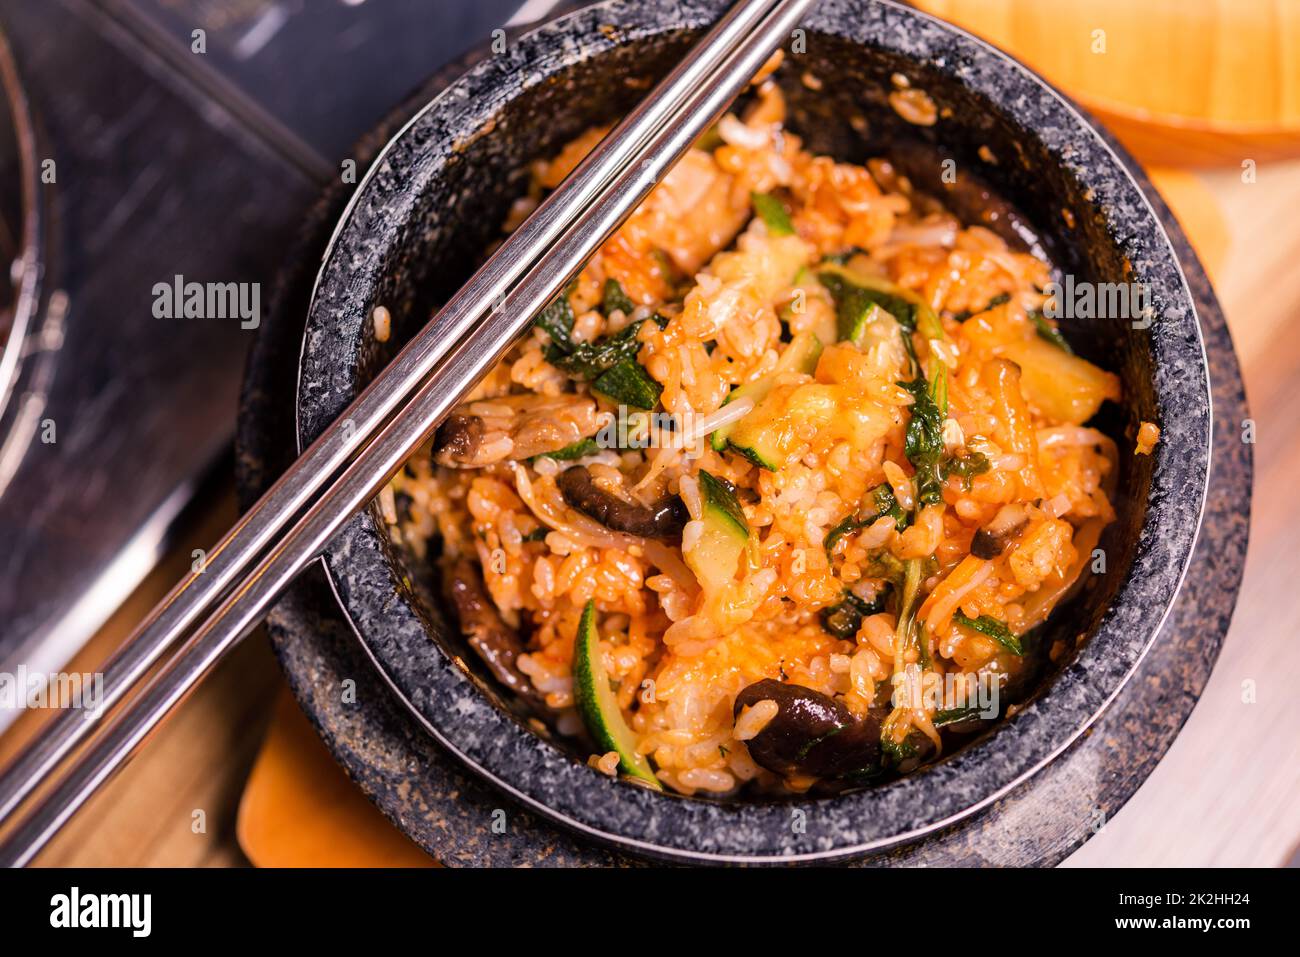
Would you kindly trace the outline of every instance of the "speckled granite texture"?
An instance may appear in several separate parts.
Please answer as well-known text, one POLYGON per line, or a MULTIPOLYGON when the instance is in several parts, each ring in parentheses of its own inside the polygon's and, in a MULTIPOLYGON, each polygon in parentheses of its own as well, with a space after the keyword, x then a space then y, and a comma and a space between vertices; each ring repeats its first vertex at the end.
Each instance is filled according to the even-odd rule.
MULTIPOLYGON (((794 118, 817 132, 813 146, 852 156, 906 132, 874 100, 888 74, 901 69, 969 124, 943 119, 930 133, 965 163, 964 144, 993 143, 995 155, 1022 159, 985 172, 1023 205, 1063 269, 1101 278, 1131 276, 1153 288, 1159 317, 1149 336, 1113 328, 1070 328, 1072 340, 1122 374, 1134 398, 1108 429, 1130 435, 1137 417, 1158 417, 1165 434, 1154 463, 1127 458, 1121 467, 1129 499, 1108 548, 1111 572, 1085 595, 1068 624, 1095 630, 1088 644, 1014 721, 928 771, 871 791, 804 802, 729 805, 655 795, 605 779, 522 727, 483 676, 467 670, 421 587, 400 583, 409 572, 364 515, 352 523, 327 555, 338 590, 367 648, 428 729, 537 808, 656 855, 752 860, 860 856, 915 862, 1043 863, 1060 859, 1130 795, 1171 742, 1205 681, 1230 615, 1244 553, 1249 482, 1248 448, 1235 439, 1245 409, 1230 343, 1208 284, 1173 226, 1172 247, 1153 211, 1108 140, 1091 132, 1070 106, 990 49, 910 12, 888 7, 826 0, 809 23, 808 54, 821 76, 846 76, 828 88, 862 90, 861 102, 832 104, 841 118, 860 108, 867 124, 817 122, 823 103, 795 100, 794 118), (1209 351, 1216 412, 1215 486, 1196 561, 1213 567, 1194 575, 1134 680, 1087 736, 984 812, 907 847, 880 855, 879 849, 957 819, 1002 794, 1061 751, 1122 686, 1170 604, 1190 551, 1205 482, 1209 407, 1195 317, 1198 311, 1209 351), (1178 270, 1175 248, 1187 266, 1190 293, 1178 270), (970 110, 982 95, 1001 108, 970 110), (1070 208, 1076 231, 1065 228, 1060 209, 1070 208), (872 130, 865 144, 850 141, 862 127, 872 130)), ((382 300, 397 313, 399 334, 463 276, 473 261, 464 232, 486 239, 517 184, 516 165, 577 131, 527 121, 554 89, 594 110, 625 107, 627 96, 580 69, 594 55, 651 70, 674 55, 656 20, 671 6, 676 26, 705 23, 721 3, 611 5, 585 12, 510 46, 509 64, 490 59, 445 95, 385 158, 341 235, 308 322, 299 423, 309 435, 335 414, 383 354, 360 334, 366 304, 382 300), (494 135, 476 141, 471 134, 491 118, 494 135)), ((476 863, 606 861, 612 857, 541 823, 463 773, 421 730, 376 677, 315 573, 282 603, 271 621, 273 639, 296 692, 339 758, 398 825, 441 858, 476 863), (340 682, 347 676, 358 682, 358 704, 345 705, 340 682), (496 807, 505 811, 505 834, 492 831, 496 807)), ((288 282, 252 360, 241 423, 241 471, 246 495, 292 453, 292 368, 311 271, 325 237, 309 229, 299 275, 288 282)), ((336 195, 321 208, 326 223, 346 197, 336 195)))

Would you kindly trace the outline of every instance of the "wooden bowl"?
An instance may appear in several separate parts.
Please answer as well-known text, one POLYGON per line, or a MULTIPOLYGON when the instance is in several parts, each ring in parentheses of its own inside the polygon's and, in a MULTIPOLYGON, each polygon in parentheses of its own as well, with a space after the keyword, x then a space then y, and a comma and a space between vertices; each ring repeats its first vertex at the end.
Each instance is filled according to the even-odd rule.
POLYGON ((1201 0, 1051 0, 915 0, 914 5, 999 45, 1075 97, 1147 164, 1234 165, 1300 156, 1300 70, 1294 65, 1300 54, 1300 5, 1292 0, 1260 0, 1231 4, 1201 0))

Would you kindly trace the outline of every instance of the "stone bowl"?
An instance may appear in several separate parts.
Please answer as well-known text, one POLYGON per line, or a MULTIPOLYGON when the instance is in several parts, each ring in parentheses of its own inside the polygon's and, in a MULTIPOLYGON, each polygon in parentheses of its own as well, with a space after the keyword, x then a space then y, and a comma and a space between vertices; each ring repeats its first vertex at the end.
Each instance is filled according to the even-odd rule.
MULTIPOLYGON (((1075 282, 1142 284, 1152 308, 1150 316, 1064 321, 1065 334, 1078 352, 1122 376, 1126 399, 1094 422, 1120 444, 1117 519, 1101 539, 1105 565, 1045 626, 1045 640, 1069 647, 1014 716, 928 768, 874 787, 819 797, 714 800, 657 793, 608 778, 588 766, 576 746, 537 727, 481 666, 444 613, 430 567, 392 544, 376 507, 352 519, 323 555, 330 583, 370 659, 422 725, 467 766, 529 808, 566 827, 631 853, 678 861, 756 863, 852 859, 913 840, 977 812, 1055 759, 1108 706, 1138 664, 1165 617, 1183 580, 1201 520, 1209 472, 1211 413, 1207 364, 1193 301, 1174 249, 1124 152, 1057 91, 1008 56, 966 33, 893 3, 822 0, 809 15, 777 76, 790 100, 790 125, 813 150, 854 161, 887 154, 923 185, 949 167, 961 171, 961 192, 948 195, 955 208, 984 189, 992 199, 962 212, 1045 252, 1075 282), (931 126, 908 124, 889 104, 900 77, 931 95, 939 114, 931 126), (1141 420, 1158 422, 1163 436, 1152 456, 1132 455, 1134 433, 1141 420)), ((301 448, 333 420, 439 303, 468 278, 527 182, 529 162, 551 154, 588 126, 620 117, 726 7, 724 0, 613 0, 565 15, 508 43, 505 51, 479 62, 416 115, 383 151, 358 187, 327 250, 308 315, 299 372, 296 417, 301 448), (393 336, 384 344, 375 340, 369 311, 381 302, 393 315, 393 336)))

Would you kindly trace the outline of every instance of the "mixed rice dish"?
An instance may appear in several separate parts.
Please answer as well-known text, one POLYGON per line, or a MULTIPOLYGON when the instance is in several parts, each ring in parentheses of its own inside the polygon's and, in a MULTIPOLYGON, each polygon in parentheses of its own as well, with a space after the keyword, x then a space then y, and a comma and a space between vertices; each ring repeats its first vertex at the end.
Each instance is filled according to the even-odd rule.
MULTIPOLYGON (((498 680, 559 734, 573 736, 601 772, 684 794, 784 793, 859 785, 930 762, 1014 703, 1037 664, 1069 649, 1041 647, 1034 630, 1088 573, 1102 529, 1114 519, 1115 443, 1088 423, 1104 401, 1121 399, 1119 378, 1076 355, 1044 313, 1050 266, 984 227, 964 225, 880 159, 858 166, 808 152, 786 128, 779 89, 763 82, 742 116, 729 115, 681 161, 380 497, 395 540, 434 561, 464 637, 498 680)), ((605 133, 594 129, 536 168, 532 191, 511 216, 517 223, 605 133)))

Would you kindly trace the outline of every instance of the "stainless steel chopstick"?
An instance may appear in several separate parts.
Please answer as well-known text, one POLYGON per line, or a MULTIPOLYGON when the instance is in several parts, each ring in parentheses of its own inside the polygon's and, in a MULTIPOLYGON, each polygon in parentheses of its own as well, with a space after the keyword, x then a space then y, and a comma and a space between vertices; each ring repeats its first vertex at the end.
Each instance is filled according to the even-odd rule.
POLYGON ((404 410, 367 446, 258 567, 129 705, 0 847, 0 865, 25 864, 137 747, 165 714, 178 703, 231 646, 255 626, 286 585, 317 556, 344 522, 367 504, 413 451, 432 434, 441 419, 526 328, 532 319, 649 192, 660 177, 722 113, 811 4, 813 0, 785 0, 730 54, 717 74, 686 102, 682 120, 663 129, 649 141, 642 162, 631 165, 543 257, 484 323, 456 345, 404 410))
POLYGON ((766 13, 778 5, 778 0, 745 0, 733 6, 681 63, 640 103, 447 304, 340 417, 352 427, 327 429, 209 552, 201 569, 184 578, 140 625, 105 666, 102 706, 89 721, 84 713, 69 711, 56 716, 0 776, 0 821, 4 820, 61 761, 95 728, 102 717, 229 591, 362 447, 394 416, 413 388, 424 380, 454 342, 459 341, 562 233, 640 153, 651 136, 682 111, 683 103, 712 76, 766 13))

